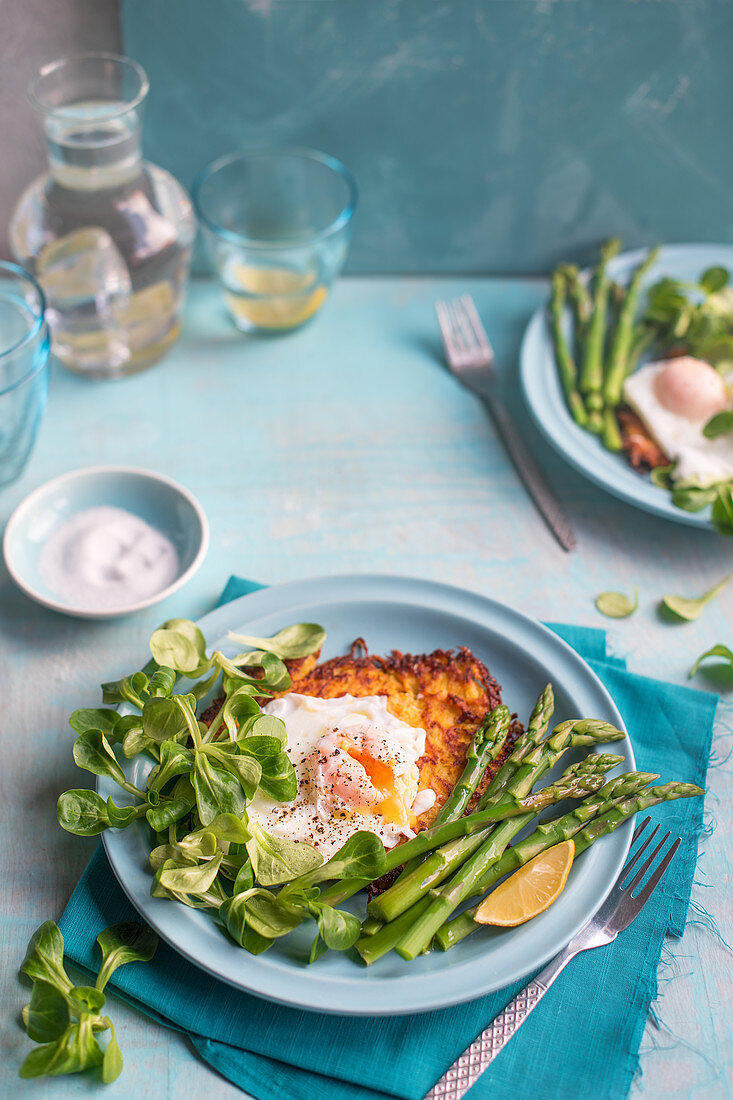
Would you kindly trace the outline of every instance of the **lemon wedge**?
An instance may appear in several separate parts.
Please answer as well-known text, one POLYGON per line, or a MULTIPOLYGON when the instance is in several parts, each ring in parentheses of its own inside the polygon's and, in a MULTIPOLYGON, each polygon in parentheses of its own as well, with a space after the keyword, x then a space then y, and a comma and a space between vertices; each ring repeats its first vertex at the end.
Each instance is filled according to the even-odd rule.
POLYGON ((227 294, 227 300, 236 320, 243 322, 245 327, 255 327, 263 329, 288 329, 302 324, 316 313, 323 303, 327 295, 326 287, 317 284, 315 274, 311 272, 300 272, 284 268, 255 266, 239 264, 229 274, 231 282, 235 282, 249 297, 227 294))
POLYGON ((574 857, 575 850, 573 840, 569 839, 551 847, 541 853, 515 872, 492 892, 479 906, 474 918, 479 923, 507 927, 518 926, 545 911, 556 899, 564 888, 574 857))

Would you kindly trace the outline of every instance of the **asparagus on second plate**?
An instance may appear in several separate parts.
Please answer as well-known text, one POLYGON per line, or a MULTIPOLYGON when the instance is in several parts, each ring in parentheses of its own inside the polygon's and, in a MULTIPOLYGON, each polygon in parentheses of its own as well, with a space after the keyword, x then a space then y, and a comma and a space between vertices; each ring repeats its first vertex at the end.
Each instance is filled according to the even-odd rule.
POLYGON ((620 251, 621 244, 618 238, 612 238, 601 247, 599 262, 594 275, 593 292, 593 311, 589 321, 580 376, 580 391, 584 395, 588 414, 588 429, 598 435, 602 431, 603 423, 602 419, 603 399, 602 395, 603 381, 604 347, 606 336, 608 304, 610 281, 607 271, 608 261, 620 251))

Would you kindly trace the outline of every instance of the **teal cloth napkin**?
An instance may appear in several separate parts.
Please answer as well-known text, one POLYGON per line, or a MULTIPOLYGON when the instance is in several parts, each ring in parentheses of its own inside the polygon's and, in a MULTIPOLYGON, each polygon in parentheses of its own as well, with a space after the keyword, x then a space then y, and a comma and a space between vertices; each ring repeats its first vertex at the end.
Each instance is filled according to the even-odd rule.
MULTIPOLYGON (((153 962, 123 967, 111 980, 119 994, 156 1019, 188 1033, 195 1048, 212 1067, 259 1100, 419 1100, 461 1052, 521 988, 524 982, 453 1009, 406 1017, 356 1018, 321 1015, 272 1004, 233 989, 183 961, 176 952, 162 942, 153 962)), ((648 1011, 657 989, 657 969, 665 935, 681 935, 685 925, 703 815, 702 798, 672 802, 654 812, 683 841, 673 867, 639 917, 613 945, 578 956, 561 975, 535 1012, 470 1092, 471 1100, 564 1100, 568 1097, 620 1100, 626 1096, 638 1063, 638 1050, 648 1011)), ((629 729, 639 768, 704 786, 717 697, 630 674, 622 662, 607 655, 604 631, 550 623, 551 627, 583 656, 608 687, 629 729)), ((100 846, 71 898, 60 923, 69 957, 86 970, 96 967, 95 937, 105 926, 136 916, 113 875, 100 846)), ((220 603, 253 591, 262 586, 232 577, 220 603)))

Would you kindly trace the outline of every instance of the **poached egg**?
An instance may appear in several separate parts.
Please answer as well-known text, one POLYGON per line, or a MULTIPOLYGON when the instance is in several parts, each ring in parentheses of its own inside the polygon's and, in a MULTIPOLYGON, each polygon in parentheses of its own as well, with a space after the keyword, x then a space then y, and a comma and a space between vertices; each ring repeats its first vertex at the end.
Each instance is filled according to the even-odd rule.
POLYGON ((358 830, 368 830, 379 836, 388 849, 404 837, 413 836, 416 819, 435 803, 436 793, 428 788, 418 791, 419 775, 418 761, 425 751, 426 730, 408 725, 390 713, 383 696, 322 698, 290 693, 265 705, 262 711, 284 721, 287 739, 285 749, 293 764, 299 784, 295 801, 278 804, 259 790, 248 806, 248 816, 273 835, 309 842, 328 859, 358 830))

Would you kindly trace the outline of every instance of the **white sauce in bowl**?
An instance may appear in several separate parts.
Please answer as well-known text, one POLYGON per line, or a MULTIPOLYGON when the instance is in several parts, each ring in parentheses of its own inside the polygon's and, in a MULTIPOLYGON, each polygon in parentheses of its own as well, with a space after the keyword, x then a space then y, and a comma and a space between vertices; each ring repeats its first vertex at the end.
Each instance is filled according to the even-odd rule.
POLYGON ((83 510, 55 528, 41 549, 38 566, 41 578, 54 595, 68 603, 86 610, 100 610, 120 608, 134 604, 168 587, 177 577, 179 570, 178 554, 172 542, 159 531, 136 515, 116 507, 100 506, 83 510))

